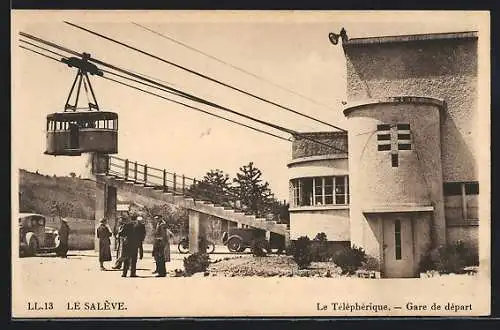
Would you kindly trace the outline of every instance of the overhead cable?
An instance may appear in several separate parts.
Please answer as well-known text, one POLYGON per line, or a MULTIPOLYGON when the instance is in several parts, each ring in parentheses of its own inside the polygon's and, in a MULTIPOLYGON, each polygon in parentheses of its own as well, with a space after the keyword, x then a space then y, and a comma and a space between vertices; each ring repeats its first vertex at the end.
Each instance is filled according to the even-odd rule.
POLYGON ((73 23, 65 21, 66 24, 94 35, 140 53, 185 71, 218 84, 259 100, 306 118, 310 119, 341 131, 347 131, 344 129, 326 122, 295 110, 259 96, 211 77, 197 71, 175 63, 130 45, 113 38, 104 35, 73 23))
POLYGON ((220 63, 260 80, 292 94, 298 96, 315 104, 330 110, 334 110, 327 105, 317 101, 312 98, 290 89, 280 85, 268 79, 253 73, 219 58, 187 44, 183 42, 177 40, 163 33, 161 33, 138 23, 132 22, 132 24, 168 40, 174 43, 198 53, 203 55, 220 63))
MULTIPOLYGON (((273 128, 290 134, 296 137, 298 136, 302 138, 333 149, 346 154, 346 151, 314 139, 300 133, 294 130, 275 124, 241 113, 229 108, 190 94, 172 87, 167 86, 151 79, 143 77, 126 70, 91 57, 88 60, 126 74, 151 83, 159 87, 165 88, 168 92, 178 96, 184 97, 193 101, 197 102, 228 112, 273 128)), ((24 36, 37 41, 57 48, 82 57, 82 54, 42 39, 25 33, 19 33, 24 36)))
MULTIPOLYGON (((224 117, 184 103, 171 99, 155 93, 142 89, 132 85, 124 83, 115 79, 103 76, 102 78, 143 92, 166 100, 189 108, 209 115, 230 122, 250 129, 261 133, 266 134, 279 139, 290 142, 291 140, 275 134, 253 127, 224 117)), ((19 47, 37 54, 58 62, 61 62, 60 59, 50 56, 24 46, 20 45, 19 47)), ((105 71, 103 72, 112 73, 109 71, 105 71)), ((58 55, 62 56, 62 55, 55 53, 58 55)), ((154 85, 149 87, 155 87, 154 85)))

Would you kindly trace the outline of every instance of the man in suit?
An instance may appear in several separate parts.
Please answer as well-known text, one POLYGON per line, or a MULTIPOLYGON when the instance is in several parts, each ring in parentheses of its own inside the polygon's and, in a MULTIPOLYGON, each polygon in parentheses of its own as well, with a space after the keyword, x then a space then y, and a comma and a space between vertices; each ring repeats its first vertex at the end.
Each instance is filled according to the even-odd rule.
POLYGON ((135 227, 135 231, 137 235, 137 239, 139 240, 139 257, 142 261, 143 255, 143 242, 145 239, 146 235, 146 231, 145 222, 143 218, 144 217, 139 216, 138 218, 137 216, 137 221, 135 227))
POLYGON ((124 244, 124 235, 123 237, 124 229, 125 225, 127 221, 124 217, 119 217, 115 231, 116 253, 116 258, 115 265, 111 268, 116 269, 121 269, 125 257, 124 256, 123 250, 124 244))
POLYGON ((66 219, 65 218, 61 218, 61 222, 59 230, 59 235, 60 243, 56 253, 57 253, 58 256, 63 258, 67 258, 69 235, 70 228, 69 227, 66 219))
POLYGON ((137 218, 125 224, 123 228, 122 237, 124 238, 123 243, 124 243, 123 247, 124 265, 122 275, 122 277, 126 277, 130 267, 130 277, 137 277, 136 272, 137 259, 139 250, 143 240, 142 235, 138 221, 142 219, 142 217, 137 217, 137 218))

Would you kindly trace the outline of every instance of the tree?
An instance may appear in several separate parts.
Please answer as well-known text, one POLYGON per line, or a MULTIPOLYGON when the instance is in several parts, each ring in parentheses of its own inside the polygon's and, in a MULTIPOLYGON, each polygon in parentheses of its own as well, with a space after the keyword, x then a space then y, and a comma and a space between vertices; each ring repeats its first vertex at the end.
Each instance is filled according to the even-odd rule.
POLYGON ((166 222, 169 228, 173 233, 178 234, 186 233, 188 226, 188 213, 187 209, 182 208, 171 205, 172 204, 163 203, 161 204, 156 204, 151 207, 145 206, 140 207, 140 213, 142 213, 151 229, 148 233, 148 237, 152 237, 154 233, 154 228, 156 228, 157 224, 153 217, 157 216, 161 216, 166 222))
POLYGON ((71 178, 75 178, 76 177, 76 173, 74 172, 70 172, 69 174, 71 178))
POLYGON ((268 182, 263 182, 261 178, 262 174, 261 170, 254 166, 253 162, 248 163, 250 164, 240 167, 240 171, 237 176, 233 181, 236 185, 233 189, 242 206, 253 214, 259 217, 263 217, 272 210, 273 198, 268 182))
POLYGON ((202 180, 198 182, 190 188, 190 191, 195 197, 207 199, 217 204, 225 206, 229 206, 230 205, 229 201, 231 200, 231 182, 229 176, 219 169, 210 170, 210 171, 206 173, 202 180))
POLYGON ((284 203, 280 205, 279 212, 279 219, 280 223, 289 225, 290 224, 290 220, 289 203, 284 203))
POLYGON ((50 208, 50 212, 49 210, 51 216, 62 217, 67 217, 73 215, 72 212, 73 207, 72 206, 69 202, 65 201, 52 201, 50 208))

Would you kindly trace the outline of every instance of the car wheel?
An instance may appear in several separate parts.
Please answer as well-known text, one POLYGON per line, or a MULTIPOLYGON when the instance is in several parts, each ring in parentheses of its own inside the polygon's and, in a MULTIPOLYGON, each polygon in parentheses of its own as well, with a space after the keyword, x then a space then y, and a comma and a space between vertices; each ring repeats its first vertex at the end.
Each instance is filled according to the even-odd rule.
POLYGON ((178 250, 181 254, 185 254, 189 252, 189 244, 186 240, 179 242, 178 246, 178 250))
POLYGON ((242 243, 241 239, 240 239, 236 237, 233 237, 228 240, 227 245, 230 252, 239 252, 239 251, 241 247, 242 243))

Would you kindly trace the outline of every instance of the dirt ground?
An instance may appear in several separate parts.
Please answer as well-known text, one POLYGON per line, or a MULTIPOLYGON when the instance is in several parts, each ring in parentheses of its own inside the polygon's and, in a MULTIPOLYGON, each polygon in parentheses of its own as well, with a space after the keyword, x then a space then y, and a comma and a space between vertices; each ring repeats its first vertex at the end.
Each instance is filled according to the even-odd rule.
MULTIPOLYGON (((346 312, 341 310, 324 312, 317 309, 318 303, 342 302, 383 304, 404 306, 408 302, 431 304, 435 301, 444 305, 449 302, 472 305, 474 315, 485 310, 484 306, 489 304, 489 283, 475 276, 454 276, 420 279, 387 279, 375 280, 341 276, 329 278, 322 277, 278 276, 267 277, 257 276, 205 276, 201 273, 192 277, 177 277, 155 278, 151 272, 155 265, 147 247, 144 259, 138 262, 138 278, 122 278, 120 271, 100 271, 96 251, 71 251, 67 259, 52 257, 14 258, 12 297, 13 315, 19 317, 56 317, 185 316, 290 316, 369 315, 374 316, 395 315, 423 315, 411 311, 395 310, 375 314, 364 311, 346 312), (116 310, 117 303, 122 303, 123 310, 116 310), (39 306, 51 307, 45 309, 39 306)), ((280 267, 275 267, 276 257, 254 258, 248 254, 236 255, 227 253, 225 247, 217 247, 217 253, 210 255, 212 260, 223 259, 211 265, 211 271, 222 274, 228 269, 252 269, 273 268, 287 273, 297 271, 292 264, 286 262, 280 267), (239 258, 228 260, 223 258, 239 258)), ((172 252, 172 262, 167 263, 167 269, 183 268, 183 259, 186 255, 172 252)), ((449 315, 471 315, 470 312, 462 312, 449 315)))
POLYGON ((312 262, 308 269, 300 270, 291 256, 282 255, 278 256, 273 255, 265 257, 254 257, 250 255, 245 255, 235 259, 225 260, 211 264, 209 268, 210 274, 218 276, 267 276, 290 277, 294 276, 309 277, 340 277, 341 269, 337 267, 331 262, 312 262))

